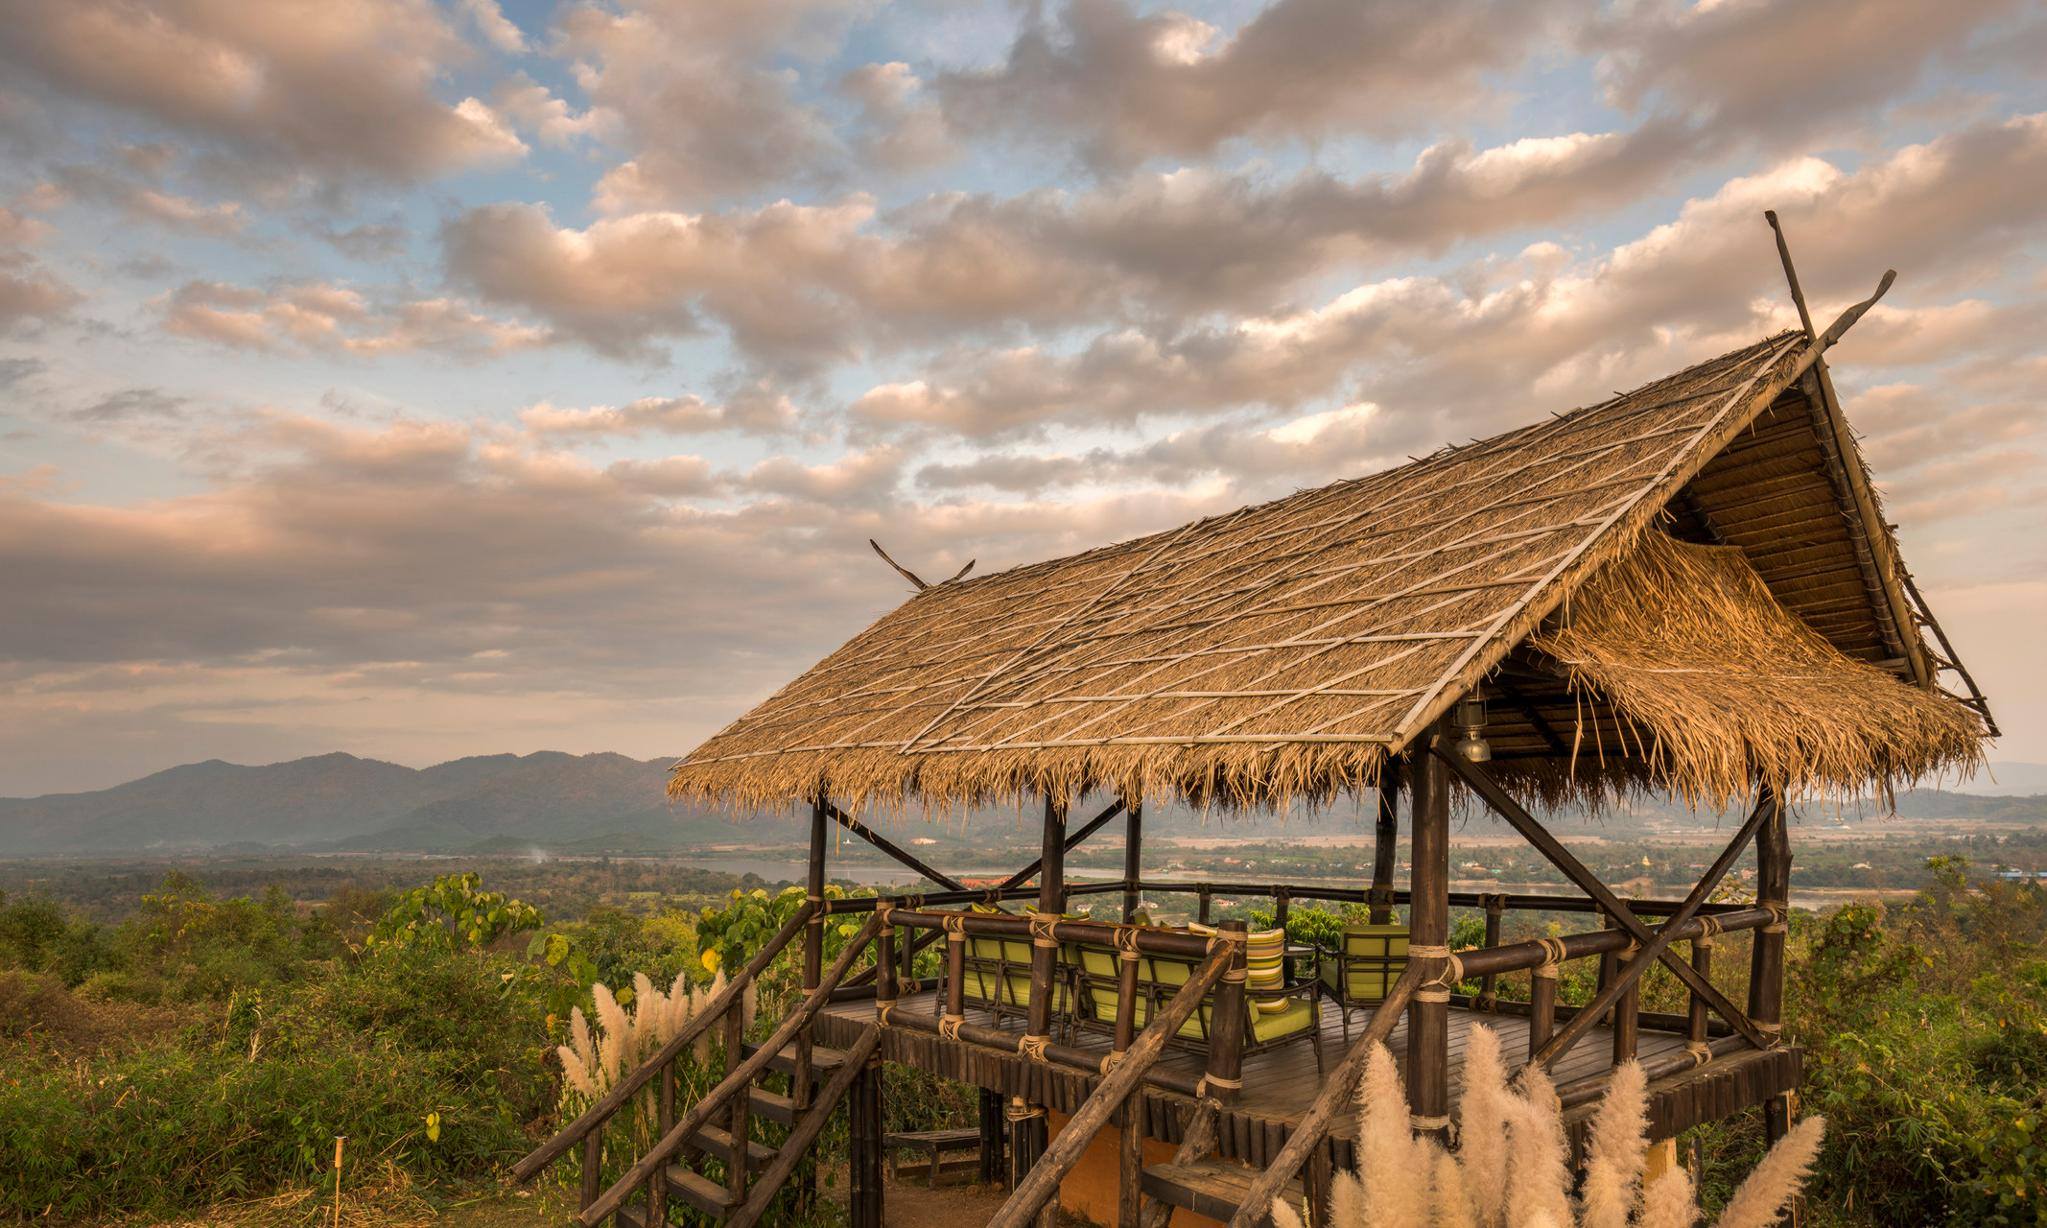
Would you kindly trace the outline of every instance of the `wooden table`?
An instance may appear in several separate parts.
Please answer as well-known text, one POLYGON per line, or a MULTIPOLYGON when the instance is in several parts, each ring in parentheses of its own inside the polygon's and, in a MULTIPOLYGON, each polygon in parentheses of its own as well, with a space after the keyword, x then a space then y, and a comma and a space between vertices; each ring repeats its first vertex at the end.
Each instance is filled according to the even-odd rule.
POLYGON ((893 1172, 899 1178, 902 1174, 901 1153, 922 1151, 929 1154, 929 1185, 936 1188, 941 1173, 943 1157, 948 1153, 969 1151, 978 1153, 981 1147, 981 1133, 978 1127, 889 1133, 884 1136, 884 1151, 897 1157, 893 1172))

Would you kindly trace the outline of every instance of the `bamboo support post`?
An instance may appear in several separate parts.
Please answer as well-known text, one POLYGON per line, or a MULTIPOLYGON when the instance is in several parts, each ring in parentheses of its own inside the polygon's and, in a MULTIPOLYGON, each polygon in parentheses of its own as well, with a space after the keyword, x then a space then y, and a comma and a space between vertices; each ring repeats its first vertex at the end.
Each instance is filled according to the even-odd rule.
POLYGON ((1529 1062, 1533 1062, 1552 1038, 1554 1033, 1558 998, 1558 965, 1554 962, 1546 962, 1531 969, 1530 1008, 1528 1039, 1529 1062))
MULTIPOLYGON (((751 1097, 745 1089, 731 1097, 725 1127, 731 1142, 731 1154, 726 1163, 727 1175, 727 1188, 735 1205, 743 1205, 746 1199, 748 1175, 746 1143, 750 1135, 750 1119, 751 1097)), ((724 1026, 725 1072, 728 1077, 739 1068, 742 1058, 744 1037, 742 1011, 736 1009, 726 1012, 724 1026)), ((655 1180, 662 1180, 658 1173, 655 1180)))
POLYGON ((1370 894, 1369 922, 1380 926, 1390 921, 1393 901, 1393 877, 1396 863, 1398 831, 1397 809, 1400 786, 1400 767, 1398 761, 1388 761, 1382 770, 1377 799, 1372 887, 1370 894))
POLYGON ((1141 882, 1142 808, 1140 803, 1131 803, 1127 806, 1123 874, 1122 921, 1129 924, 1141 906, 1141 882))
POLYGON ((1243 1045, 1248 1015, 1246 996, 1247 966, 1244 921, 1223 921, 1217 928, 1220 933, 1232 939, 1229 964, 1215 989, 1210 1021, 1208 1061, 1202 1084, 1207 1093, 1224 1102, 1234 1099, 1241 1088, 1243 1045))
MULTIPOLYGON (((1489 894, 1484 897, 1484 946, 1489 949, 1501 946, 1502 928, 1506 899, 1505 895, 1489 894)), ((1497 973, 1488 972, 1480 978, 1480 991, 1474 1003, 1475 1008, 1489 1012, 1497 1008, 1497 973)))
MULTIPOLYGON (((1411 849, 1409 961, 1424 968, 1425 977, 1409 1008, 1406 1073, 1412 1120, 1415 1130, 1441 1137, 1449 1125, 1448 1083, 1449 1077, 1448 1020, 1450 985, 1444 981, 1449 969, 1448 842, 1449 780, 1443 753, 1422 755, 1411 773, 1411 849)), ((1435 747, 1447 732, 1441 722, 1423 735, 1424 747, 1435 747)))

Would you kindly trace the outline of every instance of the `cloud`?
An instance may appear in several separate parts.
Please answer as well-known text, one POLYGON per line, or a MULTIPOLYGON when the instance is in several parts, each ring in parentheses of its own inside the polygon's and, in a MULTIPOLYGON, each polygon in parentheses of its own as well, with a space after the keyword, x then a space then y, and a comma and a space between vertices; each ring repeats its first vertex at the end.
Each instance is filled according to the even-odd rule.
POLYGON ((661 3, 656 0, 626 0, 616 6, 576 5, 558 15, 558 53, 576 64, 579 85, 594 108, 616 117, 629 158, 604 175, 596 191, 597 204, 610 213, 697 204, 811 176, 838 151, 827 117, 795 98, 793 74, 768 62, 811 39, 827 40, 856 6, 852 0, 764 0, 739 6, 661 3))
POLYGON ((1388 278, 1362 284, 1316 307, 1185 328, 1113 329, 1072 351, 1037 346, 948 352, 915 376, 876 385, 854 400, 850 413, 869 428, 932 427, 977 440, 1029 436, 1057 423, 1127 425, 1155 415, 1223 412, 1251 404, 1287 409, 1337 394, 1409 413, 1461 416, 1482 432, 1573 396, 1626 387, 1753 339, 1789 319, 1775 255, 1761 212, 1775 206, 1791 231, 1808 294, 1825 325, 1828 308, 1867 294, 1884 265, 1940 270, 1993 265, 2027 241, 2047 214, 2047 116, 2029 116, 1965 129, 1845 171, 1817 158, 1795 159, 1687 202, 1672 220, 1596 259, 1575 261, 1548 245, 1441 275, 1388 278))
POLYGON ((99 425, 131 422, 139 419, 174 420, 185 416, 190 399, 157 388, 132 387, 107 394, 68 412, 65 416, 76 422, 99 425))
POLYGON ((566 101, 557 97, 546 87, 520 72, 500 86, 494 96, 497 107, 519 127, 531 133, 544 144, 563 149, 584 140, 611 141, 619 138, 622 121, 617 112, 607 107, 593 106, 579 113, 574 112, 566 101))
POLYGON ((1611 101, 1630 110, 1658 102, 1723 131, 1774 135, 1779 144, 1806 136, 1842 116, 1865 112, 1909 92, 1930 63, 1953 58, 1969 49, 1972 38, 2023 7, 2015 0, 1962 0, 1932 5, 1913 0, 1745 0, 1741 3, 1683 4, 1668 0, 1624 6, 1587 26, 1584 44, 1600 54, 1599 71, 1611 101), (1810 53, 1815 45, 1828 49, 1821 57, 1810 53))
POLYGON ((1040 17, 1029 18, 1003 63, 990 69, 946 73, 933 82, 949 120, 959 128, 1076 142, 1083 159, 1100 170, 1126 169, 1154 157, 1198 158, 1237 138, 1310 138, 1356 132, 1389 139, 1429 129, 1488 104, 1487 75, 1516 66, 1544 43, 1543 28, 1554 6, 1522 0, 1410 0, 1365 5, 1345 0, 1277 0, 1228 37, 1206 22, 1172 10, 1140 14, 1120 0, 1074 0, 1062 9, 1054 29, 1040 17))
POLYGON ((543 207, 499 204, 470 210, 443 229, 449 275, 492 301, 523 307, 602 353, 645 359, 658 356, 657 340, 698 333, 709 319, 720 324, 743 354, 774 365, 807 368, 852 357, 864 344, 892 344, 977 326, 1069 322, 1100 281, 1052 254, 1015 249, 999 231, 950 216, 939 232, 909 239, 866 233, 874 203, 857 195, 829 205, 799 205, 784 201, 754 210, 702 214, 642 213, 600 220, 581 230, 556 226, 543 207))
POLYGON ((537 436, 564 439, 696 434, 730 430, 748 434, 773 435, 787 431, 796 423, 797 409, 786 397, 762 387, 748 388, 721 404, 713 404, 694 396, 638 399, 621 406, 563 408, 542 402, 521 411, 520 422, 537 436))
POLYGON ((428 350, 470 358, 547 344, 550 338, 546 330, 481 315, 462 302, 445 297, 405 300, 379 307, 351 287, 319 282, 290 283, 268 290, 211 281, 189 281, 154 301, 164 330, 175 335, 232 348, 267 351, 290 349, 370 356, 428 350))
POLYGON ((859 133, 854 142, 855 157, 861 165, 889 171, 915 171, 943 163, 958 155, 957 143, 941 109, 923 93, 923 83, 905 62, 897 61, 864 65, 845 76, 839 84, 840 91, 860 105, 859 133))
POLYGON ((144 162, 142 176, 124 174, 108 166, 65 164, 52 169, 52 184, 65 198, 80 199, 114 208, 130 218, 151 222, 181 232, 227 238, 242 233, 248 220, 241 203, 227 200, 208 204, 164 190, 155 181, 163 166, 153 157, 144 162))
POLYGON ((518 26, 505 16, 497 0, 460 0, 460 6, 465 16, 483 37, 498 50, 508 54, 521 54, 527 50, 526 38, 518 26))
POLYGON ((268 180, 300 171, 331 183, 358 177, 403 184, 521 155, 523 147, 484 104, 471 97, 449 104, 436 95, 446 69, 466 57, 467 48, 434 7, 423 0, 292 0, 250 5, 178 0, 143 6, 112 0, 85 0, 53 5, 31 0, 7 0, 0 8, 10 36, 0 42, 0 58, 61 96, 123 111, 223 147, 247 173, 268 180))
POLYGON ((40 269, 36 262, 21 254, 0 251, 0 334, 16 330, 26 325, 56 319, 84 300, 84 296, 62 280, 40 269))

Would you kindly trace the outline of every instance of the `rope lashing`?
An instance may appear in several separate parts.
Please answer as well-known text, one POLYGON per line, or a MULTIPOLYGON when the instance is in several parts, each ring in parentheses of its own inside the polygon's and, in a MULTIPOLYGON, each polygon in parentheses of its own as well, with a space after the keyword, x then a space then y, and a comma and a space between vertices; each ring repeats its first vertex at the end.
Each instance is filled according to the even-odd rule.
POLYGON ((1013 1098, 1005 1108, 1004 1118, 1012 1123, 1026 1121, 1046 1116, 1046 1111, 1043 1106, 1028 1104, 1020 1098, 1013 1098))
POLYGON ((1029 1060, 1041 1063, 1047 1062, 1046 1048, 1050 1040, 1048 1035, 1026 1035, 1020 1038, 1018 1045, 1018 1054, 1029 1060))
POLYGON ((1695 1065, 1703 1065, 1712 1059, 1712 1051, 1708 1044, 1696 1041, 1687 1043, 1686 1052, 1695 1059, 1695 1065))
POLYGON ((876 1010, 877 1018, 880 1025, 885 1028, 890 1026, 890 1016, 895 1006, 895 1000, 877 1001, 876 1010))
POLYGON ((960 1039, 960 1031, 965 1016, 957 1014, 948 1014, 941 1017, 938 1024, 938 1033, 942 1039, 956 1041, 960 1039))
POLYGON ((1211 1074, 1204 1074, 1196 1083, 1194 1092, 1197 1099, 1207 1097, 1211 1089, 1219 1089, 1229 1091, 1239 1090, 1242 1086, 1242 1078, 1227 1078, 1211 1074))
POLYGON ((944 917, 942 921, 942 927, 949 943, 963 943, 966 937, 965 918, 963 914, 951 914, 944 917))
POLYGON ((1445 1130, 1450 1126, 1450 1117, 1441 1115, 1431 1115, 1427 1116, 1410 1114, 1410 1129, 1417 1132, 1427 1132, 1445 1130))
POLYGON ((1115 931, 1114 944, 1121 960, 1134 962, 1139 958, 1138 933, 1136 927, 1120 927, 1115 931))
POLYGON ((1028 918, 1029 930, 1034 947, 1056 949, 1058 944, 1054 934, 1054 928, 1058 922, 1058 917, 1043 914, 1033 913, 1028 918))
POLYGON ((1099 1072, 1105 1076, 1111 1073, 1123 1062, 1126 1054, 1122 1051, 1113 1051, 1104 1055, 1099 1064, 1099 1072))

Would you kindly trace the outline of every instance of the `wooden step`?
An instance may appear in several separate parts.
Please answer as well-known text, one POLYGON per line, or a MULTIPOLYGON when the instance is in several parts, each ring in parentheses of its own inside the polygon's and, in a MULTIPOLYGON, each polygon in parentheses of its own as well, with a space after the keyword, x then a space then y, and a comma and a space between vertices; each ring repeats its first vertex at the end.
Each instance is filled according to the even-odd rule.
MULTIPOLYGON (((813 1043, 811 1060, 814 1074, 819 1077, 827 1077, 845 1061, 845 1052, 813 1043)), ((796 1060, 796 1043, 792 1040, 773 1056, 768 1063, 769 1069, 782 1074, 793 1074, 796 1060)), ((758 1051, 759 1045, 748 1044, 743 1046, 744 1055, 750 1056, 758 1051)))
MULTIPOLYGON (((1141 1186, 1145 1194, 1173 1206, 1189 1209, 1199 1215, 1225 1222, 1235 1215, 1260 1170, 1229 1161, 1212 1159, 1183 1164, 1167 1163, 1148 1165, 1142 1172, 1141 1186)), ((1297 1179, 1283 1188, 1281 1196, 1296 1203, 1302 1198, 1302 1187, 1297 1179)))
POLYGON ((787 1126, 794 1126, 798 1113, 793 1101, 787 1096, 757 1086, 749 1087, 751 1111, 753 1115, 766 1118, 787 1126))
MULTIPOLYGON (((728 1131, 720 1126, 705 1125, 691 1138, 690 1145, 707 1155, 729 1164, 733 1154, 732 1140, 728 1131)), ((747 1162, 750 1170, 759 1170, 772 1162, 776 1154, 775 1148, 749 1138, 747 1145, 747 1162)))
POLYGON ((679 1198, 700 1211, 713 1216, 721 1216, 732 1209, 735 1203, 731 1193, 723 1183, 682 1165, 671 1165, 666 1171, 667 1185, 671 1197, 679 1198))

